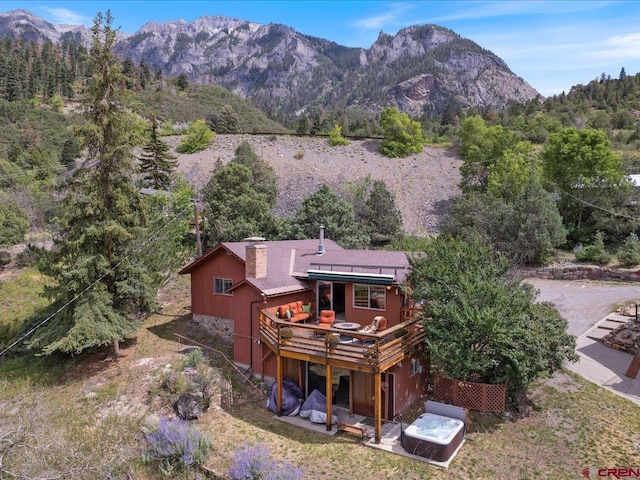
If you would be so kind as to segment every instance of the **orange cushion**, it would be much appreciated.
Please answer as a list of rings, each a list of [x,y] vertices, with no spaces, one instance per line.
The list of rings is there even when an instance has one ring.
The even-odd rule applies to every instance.
[[[286,312],[288,309],[289,308],[288,305],[283,305],[278,307],[278,314],[279,318],[286,318]]]

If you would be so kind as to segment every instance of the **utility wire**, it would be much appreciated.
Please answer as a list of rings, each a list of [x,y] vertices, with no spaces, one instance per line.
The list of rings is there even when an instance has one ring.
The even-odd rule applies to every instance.
[[[37,325],[31,329],[0,352],[0,358],[8,351],[13,348],[40,328],[65,309],[74,303],[108,275],[112,273],[116,269],[123,263],[131,258],[134,254],[139,252],[160,234],[163,230],[183,216],[186,212],[192,210],[190,205],[179,212],[172,218],[161,226],[158,230],[151,235],[130,254],[121,260],[115,265],[97,279],[95,280],[79,293],[66,303],[60,307]]]

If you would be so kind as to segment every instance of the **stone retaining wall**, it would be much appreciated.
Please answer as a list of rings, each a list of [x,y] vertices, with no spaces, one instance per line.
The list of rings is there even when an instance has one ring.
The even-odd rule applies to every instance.
[[[563,280],[594,280],[624,282],[640,282],[640,270],[627,270],[613,269],[590,265],[580,265],[571,264],[567,265],[527,269],[522,270],[522,274],[528,277],[535,277],[544,279]]]
[[[220,336],[226,340],[226,341],[233,342],[234,328],[234,324],[233,320],[219,317],[215,317],[201,314],[193,314],[193,321],[201,326],[206,331],[211,334]]]

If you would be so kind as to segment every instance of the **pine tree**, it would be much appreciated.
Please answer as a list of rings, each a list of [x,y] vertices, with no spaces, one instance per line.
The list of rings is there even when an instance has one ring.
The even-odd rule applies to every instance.
[[[134,167],[133,163],[130,118],[120,105],[121,72],[119,63],[112,53],[117,33],[111,27],[112,19],[109,11],[105,16],[98,12],[92,28],[93,41],[90,56],[94,73],[85,110],[88,124],[79,131],[87,152],[87,161],[66,182],[56,221],[57,231],[51,251],[44,253],[39,263],[40,270],[51,278],[53,282],[45,291],[54,300],[53,307],[60,310],[49,321],[38,328],[27,345],[45,354],[60,352],[77,354],[90,347],[109,346],[111,358],[118,358],[119,342],[138,327],[138,314],[155,309],[156,289],[147,270],[133,250],[137,241],[146,236],[142,199],[133,182]]]
[[[171,176],[177,165],[176,156],[170,154],[168,145],[159,138],[158,129],[158,123],[156,117],[152,115],[150,130],[150,135],[148,143],[141,148],[143,152],[139,158],[141,172],[146,184],[151,187],[160,190],[167,190],[171,182]]]
[[[244,141],[235,149],[235,157],[230,161],[246,166],[252,173],[251,187],[257,192],[264,195],[271,209],[275,206],[278,194],[278,182],[275,170],[270,164],[259,156],[248,142]]]
[[[374,181],[372,189],[366,202],[366,212],[364,222],[370,234],[372,245],[379,246],[388,244],[402,236],[402,219],[400,211],[396,207],[395,202],[384,181],[380,180]]]

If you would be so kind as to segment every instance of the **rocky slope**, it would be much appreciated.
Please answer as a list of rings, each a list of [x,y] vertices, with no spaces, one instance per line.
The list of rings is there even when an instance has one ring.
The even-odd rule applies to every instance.
[[[117,55],[139,62],[144,59],[153,71],[160,69],[167,75],[175,77],[184,73],[191,81],[222,85],[239,96],[251,99],[257,107],[274,116],[288,117],[318,107],[339,111],[356,107],[375,112],[386,106],[394,106],[414,116],[442,113],[447,106],[459,107],[500,108],[513,101],[521,102],[540,96],[533,88],[509,69],[505,62],[491,52],[447,29],[434,25],[411,26],[393,36],[382,33],[369,49],[345,47],[324,39],[303,35],[284,25],[274,24],[265,25],[219,16],[203,16],[191,22],[180,20],[161,23],[150,21],[134,34],[121,39],[116,46]],[[81,27],[56,26],[20,9],[0,15],[0,37],[7,35],[40,41],[45,38],[60,42],[64,35],[73,35],[86,43],[87,31]]]
[[[282,136],[218,135],[210,148],[192,155],[178,154],[179,171],[199,188],[203,187],[210,178],[215,162],[219,158],[225,163],[233,158],[235,150],[241,142],[246,141],[252,145],[254,151],[273,166],[279,179],[279,195],[275,210],[278,215],[292,215],[305,197],[314,192],[325,182],[336,191],[352,182],[370,176],[372,180],[384,180],[402,214],[405,232],[419,235],[437,232],[439,223],[448,200],[453,195],[460,193],[457,185],[460,181],[459,168],[461,164],[453,149],[426,147],[423,152],[403,159],[390,159],[377,153],[378,141],[353,141],[347,146],[331,147],[326,139]],[[176,145],[179,138],[174,137],[167,140],[170,145]]]

